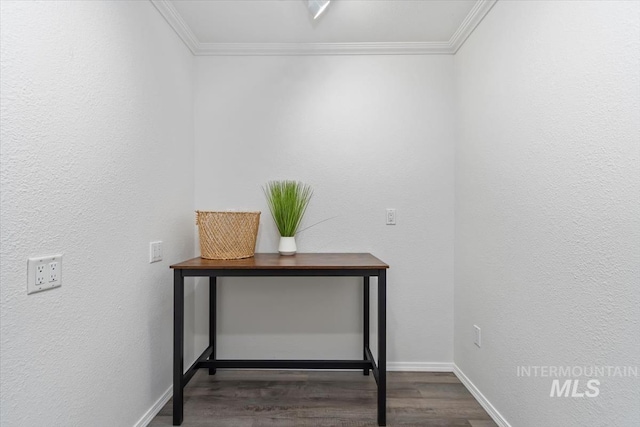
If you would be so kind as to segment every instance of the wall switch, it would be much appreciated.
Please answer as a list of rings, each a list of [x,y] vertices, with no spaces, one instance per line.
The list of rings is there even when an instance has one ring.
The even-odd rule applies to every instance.
[[[62,254],[54,255],[28,258],[27,284],[27,293],[29,294],[61,286]]]
[[[396,209],[390,208],[391,209],[386,209],[386,224],[389,225],[395,225],[396,223]]]
[[[162,245],[162,241],[156,241],[154,242],[150,242],[150,255],[149,262],[152,263],[162,261],[163,257]]]
[[[474,325],[474,344],[478,347],[480,348],[481,346],[481,328],[476,325]]]

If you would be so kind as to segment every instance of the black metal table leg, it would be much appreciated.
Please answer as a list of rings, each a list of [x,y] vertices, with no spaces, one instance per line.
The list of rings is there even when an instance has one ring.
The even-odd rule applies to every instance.
[[[386,270],[382,269],[378,271],[378,426],[386,426]]]
[[[216,336],[217,328],[216,324],[217,306],[217,277],[211,276],[209,280],[209,344],[212,348],[212,353],[208,360],[216,361]],[[216,372],[216,368],[209,368],[209,375],[214,375]]]
[[[181,425],[183,418],[183,384],[182,380],[183,374],[184,332],[184,278],[181,270],[175,269],[174,274],[174,340],[173,344],[174,348],[173,361],[173,425]]]
[[[369,348],[370,334],[370,279],[367,275],[363,279],[363,346],[363,360],[367,361],[367,349]],[[366,368],[362,371],[365,376],[369,376],[369,370],[370,369]]]

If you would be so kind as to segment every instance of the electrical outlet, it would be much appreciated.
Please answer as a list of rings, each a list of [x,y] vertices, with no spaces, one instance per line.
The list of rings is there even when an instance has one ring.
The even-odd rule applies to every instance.
[[[152,263],[162,261],[163,258],[162,241],[157,241],[153,242],[150,242],[150,251],[149,262]]]
[[[35,280],[35,284],[38,285],[44,285],[45,281],[45,275],[46,265],[44,264],[37,264],[36,267]]]
[[[56,282],[58,279],[58,265],[59,265],[57,261],[54,261],[49,263],[49,282]]]
[[[386,224],[389,225],[395,225],[396,223],[396,209],[390,208],[388,209],[386,209]]]
[[[474,325],[474,334],[475,332],[474,340],[474,344],[478,347],[480,348],[481,346],[481,328],[476,325]]]
[[[29,294],[61,286],[62,254],[53,255],[38,257],[33,257],[28,259],[27,283],[27,293]]]

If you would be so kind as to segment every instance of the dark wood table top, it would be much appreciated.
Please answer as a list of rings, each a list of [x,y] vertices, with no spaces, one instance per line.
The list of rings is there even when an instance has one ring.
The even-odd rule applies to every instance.
[[[280,270],[331,269],[372,269],[389,269],[388,265],[369,253],[300,253],[290,256],[282,256],[276,253],[256,253],[254,257],[235,260],[211,260],[198,257],[169,266],[173,269],[189,270],[206,269],[228,269],[261,270],[276,269]]]

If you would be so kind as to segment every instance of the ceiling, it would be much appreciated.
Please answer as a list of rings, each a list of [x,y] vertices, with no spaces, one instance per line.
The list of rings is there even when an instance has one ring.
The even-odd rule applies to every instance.
[[[325,12],[314,21],[304,0],[151,0],[195,55],[238,54],[302,54],[361,53],[454,53],[493,5],[496,0],[332,0]]]

